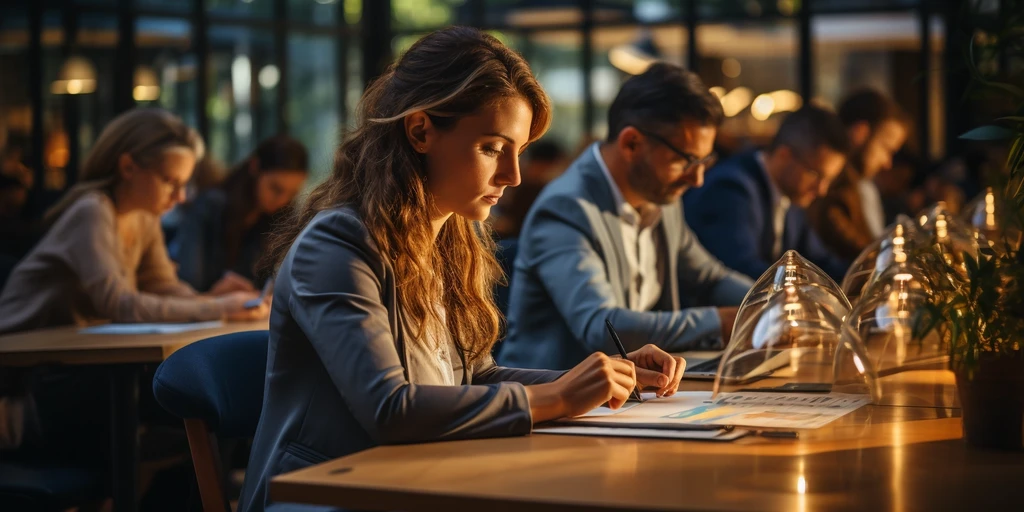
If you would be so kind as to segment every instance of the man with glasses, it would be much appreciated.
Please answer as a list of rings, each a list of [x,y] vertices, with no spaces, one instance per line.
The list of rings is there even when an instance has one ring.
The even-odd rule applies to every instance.
[[[701,243],[728,266],[756,279],[788,250],[795,250],[840,281],[848,265],[828,251],[809,224],[806,209],[817,198],[825,195],[831,182],[843,169],[850,146],[844,125],[834,113],[818,106],[808,105],[784,118],[771,144],[766,150],[743,153],[721,163],[709,172],[706,185],[685,195],[684,202],[686,215]]]
[[[650,342],[670,352],[701,348],[720,348],[729,335],[737,306],[753,282],[707,254],[685,222],[679,200],[685,190],[702,185],[705,170],[714,162],[713,145],[722,114],[721,105],[697,76],[674,65],[656,64],[625,83],[609,109],[609,138],[586,149],[560,177],[547,186],[530,209],[521,231],[510,291],[509,334],[498,356],[505,365],[533,368],[569,369],[595,351],[618,354],[605,322],[610,321],[628,352]]]

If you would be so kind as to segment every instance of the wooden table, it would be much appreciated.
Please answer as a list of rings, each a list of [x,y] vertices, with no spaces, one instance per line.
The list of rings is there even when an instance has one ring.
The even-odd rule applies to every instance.
[[[732,443],[539,435],[525,437],[379,447],[274,478],[270,487],[275,501],[323,504],[359,509],[420,511],[435,510],[610,510],[952,510],[1024,510],[1024,458],[1023,454],[975,451],[963,443],[959,408],[921,404],[930,399],[945,400],[953,381],[951,372],[910,372],[887,378],[889,391],[904,396],[911,405],[874,405],[865,407],[821,429],[802,432],[799,441],[748,437]]]
[[[146,364],[158,364],[176,350],[193,342],[210,337],[229,333],[268,329],[268,320],[243,323],[228,323],[219,327],[174,334],[146,334],[134,335],[84,334],[79,327],[69,327],[30,331],[0,337],[0,366],[17,367],[29,367],[45,365],[66,365],[95,367],[106,373],[110,381],[111,427],[111,473],[114,504],[117,511],[134,511],[137,507],[137,493],[139,458],[139,424],[138,407],[140,370]]]

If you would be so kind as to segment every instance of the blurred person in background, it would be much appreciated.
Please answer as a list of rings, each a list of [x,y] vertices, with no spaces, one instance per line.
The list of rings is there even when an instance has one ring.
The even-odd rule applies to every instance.
[[[195,198],[178,206],[175,234],[169,245],[170,256],[178,265],[178,277],[197,289],[219,294],[235,291],[255,291],[264,281],[257,274],[257,262],[261,259],[271,227],[289,209],[300,192],[308,176],[308,152],[301,143],[289,137],[281,135],[262,141],[249,156],[233,168],[221,185],[200,191]]]
[[[880,174],[892,170],[894,156],[905,143],[908,133],[908,122],[905,114],[895,102],[875,90],[864,90],[852,94],[839,105],[838,114],[846,128],[852,146],[847,167],[832,183],[827,194],[815,202],[810,209],[809,216],[818,234],[832,252],[845,259],[852,260],[868,245],[882,234],[886,224],[886,217],[880,193],[874,181]]]
[[[243,303],[259,295],[251,292],[231,293],[217,297],[199,295],[192,287],[178,279],[166,249],[158,217],[181,201],[194,166],[204,149],[200,136],[171,113],[157,109],[135,109],[119,116],[104,129],[84,163],[78,182],[43,218],[48,230],[41,241],[14,269],[0,296],[0,334],[70,324],[82,325],[102,320],[118,322],[178,322],[229,319],[245,320],[267,317],[266,305],[246,310]]]
[[[878,189],[885,214],[885,225],[891,224],[899,214],[913,214],[921,208],[915,209],[911,203],[911,195],[915,181],[922,172],[920,159],[901,150],[894,156],[892,168],[888,172],[879,173],[873,180]]]
[[[849,149],[849,140],[843,124],[834,112],[809,104],[785,117],[768,150],[742,153],[717,165],[708,172],[704,186],[690,191],[682,198],[687,220],[704,246],[727,266],[756,279],[788,250],[795,250],[836,279],[841,280],[848,263],[829,252],[811,228],[805,209],[817,198],[825,194],[830,184],[843,169]]]
[[[566,154],[558,143],[550,140],[541,140],[531,145],[526,151],[526,161],[521,170],[521,185],[507,191],[500,205],[500,212],[493,224],[496,233],[502,238],[517,238],[529,208],[545,186],[565,169],[568,163]]]

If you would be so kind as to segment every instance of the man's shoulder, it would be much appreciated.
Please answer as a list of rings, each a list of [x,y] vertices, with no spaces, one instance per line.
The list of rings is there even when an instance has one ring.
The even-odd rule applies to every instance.
[[[759,191],[762,187],[757,175],[758,169],[752,168],[751,164],[756,165],[756,161],[746,155],[738,155],[723,161],[707,172],[704,183],[700,188],[694,189],[685,196],[684,204],[691,207],[710,202],[714,203],[719,196],[740,194],[751,199],[756,198]]]

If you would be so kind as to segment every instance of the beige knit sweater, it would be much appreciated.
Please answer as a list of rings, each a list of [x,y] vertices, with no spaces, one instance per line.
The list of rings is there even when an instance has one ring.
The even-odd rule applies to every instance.
[[[15,268],[0,296],[0,334],[75,324],[82,325],[101,320],[117,322],[178,322],[212,320],[222,317],[223,309],[217,301],[200,296],[189,286],[179,280],[167,252],[158,217],[139,211],[117,218],[111,198],[100,191],[85,195],[70,206],[49,230],[41,241]]]

